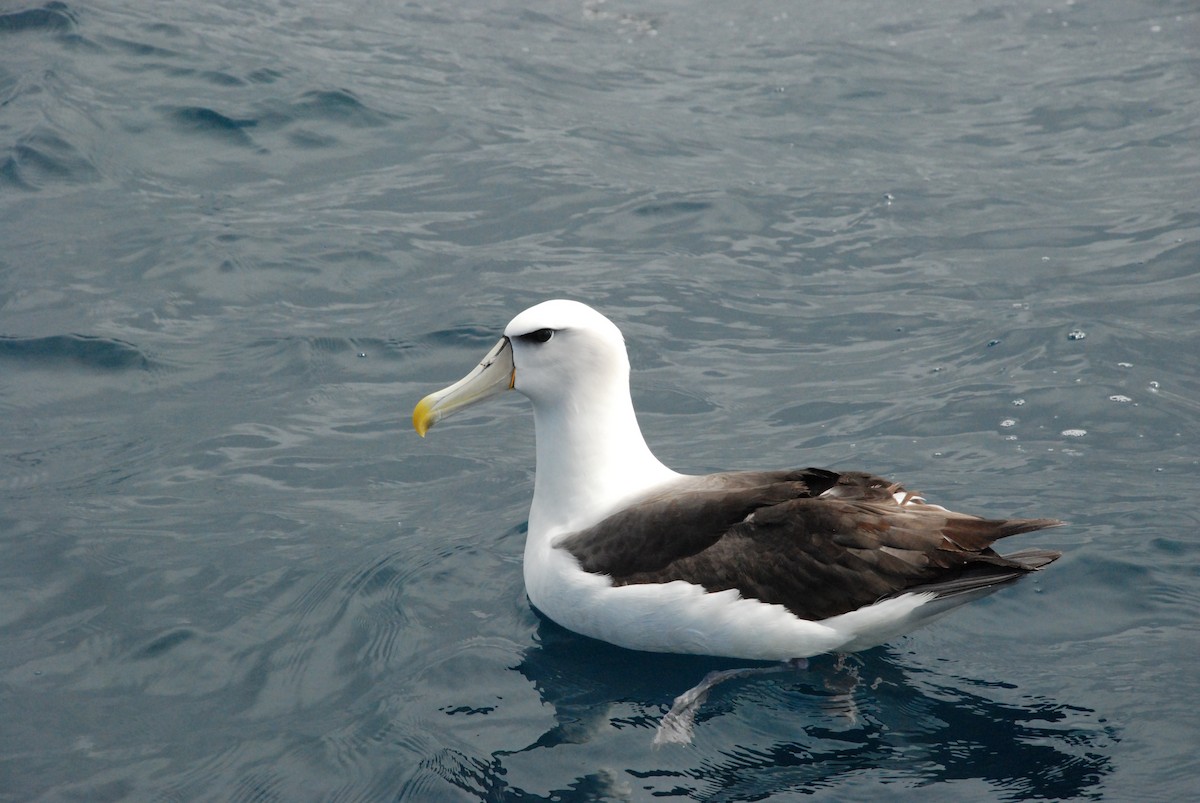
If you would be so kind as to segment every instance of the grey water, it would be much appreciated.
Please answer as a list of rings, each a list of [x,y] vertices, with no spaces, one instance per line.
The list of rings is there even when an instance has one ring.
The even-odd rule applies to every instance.
[[[1200,667],[1200,12],[1192,2],[755,2],[619,0],[416,2],[13,0],[0,5],[0,801],[754,800],[1182,800],[1196,790]],[[534,466],[529,408],[517,395],[445,422],[422,441],[408,424],[413,403],[470,370],[516,311],[549,297],[575,297],[604,311],[626,332],[644,433],[662,459],[682,472],[812,465],[879,472],[952,508],[990,516],[1057,516],[1070,524],[1012,541],[1065,552],[1048,570],[892,644],[851,656],[818,656],[806,672],[748,678],[719,687],[698,714],[693,745],[651,749],[655,726],[677,695],[727,660],[632,653],[587,640],[540,619],[524,597],[520,561]]]

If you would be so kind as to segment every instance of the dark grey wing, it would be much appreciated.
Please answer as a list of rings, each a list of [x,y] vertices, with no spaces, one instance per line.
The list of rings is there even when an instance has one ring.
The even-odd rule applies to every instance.
[[[585,571],[619,577],[662,570],[676,562],[707,550],[728,534],[730,530],[760,508],[796,499],[817,497],[835,485],[841,475],[818,468],[792,471],[762,472],[731,472],[693,478],[609,516],[591,527],[573,534],[557,545],[570,551]]]
[[[710,477],[716,488],[650,499],[562,542],[586,570],[610,575],[616,585],[688,581],[712,591],[736,589],[745,597],[783,605],[801,618],[817,620],[848,612],[906,591],[929,591],[946,596],[979,592],[1012,581],[1058,557],[1057,553],[1037,551],[1005,558],[990,548],[1000,538],[1057,524],[1053,519],[987,520],[948,511],[913,498],[901,505],[894,496],[906,497],[903,488],[874,476],[807,469],[794,472],[734,473]]]

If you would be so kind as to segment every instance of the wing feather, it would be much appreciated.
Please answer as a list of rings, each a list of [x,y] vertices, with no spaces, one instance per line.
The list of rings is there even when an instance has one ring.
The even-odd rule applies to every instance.
[[[988,520],[927,504],[895,483],[866,474],[803,469],[779,472],[733,472],[696,478],[692,484],[652,496],[558,543],[573,554],[585,571],[608,575],[615,585],[688,581],[713,592],[736,588],[744,597],[783,605],[802,619],[819,620],[851,611],[888,597],[912,591],[930,591],[944,597],[979,592],[1007,583],[1056,559],[1059,553],[1039,549],[1003,557],[991,548],[1000,538],[1060,524],[1052,519]]]

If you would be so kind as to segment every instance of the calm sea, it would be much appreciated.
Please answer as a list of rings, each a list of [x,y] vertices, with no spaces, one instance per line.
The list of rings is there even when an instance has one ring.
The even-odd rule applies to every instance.
[[[418,2],[280,0],[7,2],[0,12],[0,801],[176,801],[1009,800],[1183,800],[1196,794],[1200,667],[1200,11],[1193,2],[940,3],[629,0]],[[808,672],[747,678],[718,688],[700,712],[692,746],[651,749],[655,726],[675,696],[727,661],[627,653],[542,622],[524,596],[520,565],[534,466],[528,406],[517,396],[462,415],[419,440],[408,423],[413,403],[471,369],[516,311],[561,295],[590,302],[626,331],[644,432],[663,460],[682,471],[814,465],[879,472],[954,508],[987,515],[1059,516],[1070,526],[1013,540],[1066,553],[1051,569],[896,643],[848,658],[818,657]]]

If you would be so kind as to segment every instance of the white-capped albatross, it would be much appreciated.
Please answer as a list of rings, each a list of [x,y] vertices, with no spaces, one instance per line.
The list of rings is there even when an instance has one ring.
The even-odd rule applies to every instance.
[[[697,476],[678,474],[658,461],[643,440],[630,396],[630,367],[623,337],[612,321],[580,302],[553,299],[523,311],[508,324],[500,341],[466,378],[419,401],[412,418],[420,435],[449,413],[511,388],[532,401],[536,439],[536,473],[524,555],[524,578],[530,602],[550,619],[573,631],[630,649],[785,661],[827,652],[850,652],[881,644],[1054,561],[1061,553],[1035,548],[1003,556],[991,549],[997,539],[1060,524],[1052,519],[986,520],[931,504],[897,484],[868,474],[811,468],[769,471],[739,471]]]

